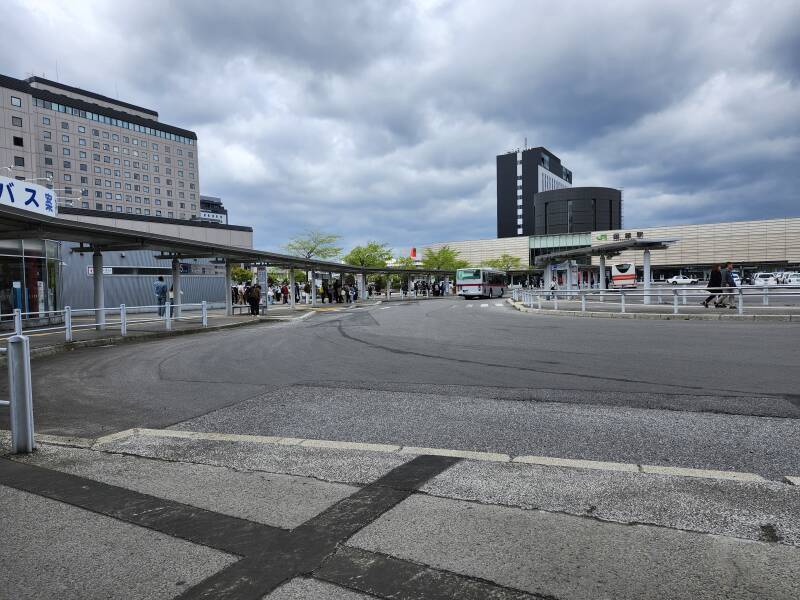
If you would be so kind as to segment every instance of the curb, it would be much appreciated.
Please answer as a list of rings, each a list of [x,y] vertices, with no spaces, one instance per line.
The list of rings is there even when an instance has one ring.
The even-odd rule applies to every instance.
[[[290,318],[284,317],[263,317],[255,320],[217,325],[213,325],[203,328],[180,330],[146,332],[140,334],[125,336],[117,335],[89,340],[76,341],[54,345],[31,348],[30,353],[31,359],[51,356],[83,348],[144,342],[170,337],[212,332],[247,326],[273,323],[302,321],[312,316],[313,311],[297,317]],[[0,366],[5,365],[7,360],[4,356],[0,356]]]
[[[800,315],[743,315],[722,313],[718,314],[680,314],[652,313],[589,311],[554,309],[540,309],[527,307],[521,302],[514,302],[511,298],[506,301],[515,309],[521,312],[557,316],[589,318],[605,318],[677,321],[675,320],[722,321],[761,322],[787,322],[800,323]]]
[[[125,430],[91,440],[81,440],[80,447],[87,447],[96,451],[117,452],[112,448],[105,450],[103,445],[134,436],[148,436],[162,438],[258,443],[271,445],[344,450],[370,451],[380,453],[419,456],[426,455],[451,456],[473,461],[569,468],[586,470],[621,471],[652,475],[671,476],[718,480],[729,480],[746,483],[763,483],[772,481],[754,473],[683,467],[614,462],[539,456],[512,456],[502,453],[408,446],[379,443],[356,442],[238,434],[232,434],[165,429],[134,428]],[[800,487],[800,477],[786,475],[780,483]],[[59,443],[47,441],[40,436],[41,443]],[[64,442],[59,445],[77,445]]]

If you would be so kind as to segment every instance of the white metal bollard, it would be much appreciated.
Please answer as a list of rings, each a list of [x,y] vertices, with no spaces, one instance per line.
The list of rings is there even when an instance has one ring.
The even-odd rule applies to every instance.
[[[558,293],[559,292],[555,291],[553,296],[554,300],[554,310],[558,310]]]
[[[120,330],[121,336],[127,336],[127,321],[126,308],[125,304],[120,304]]]
[[[743,294],[743,290],[742,288],[738,288],[737,290],[738,294],[737,293],[738,307],[738,314],[743,316],[744,312]]]
[[[542,311],[542,299],[541,295],[537,295],[537,304],[538,310]]]
[[[685,290],[681,290],[682,304],[685,305],[687,304],[687,290],[683,289]]]
[[[673,292],[673,314],[679,314],[679,306],[678,299],[677,290],[672,290]]]
[[[35,447],[31,382],[29,337],[19,335],[14,335],[8,339],[7,351],[8,367],[10,420],[12,443],[12,453],[31,453]]]
[[[586,296],[584,292],[581,292],[581,312],[586,312]]]
[[[762,297],[762,301],[764,306],[768,306],[769,305],[769,301],[768,290],[767,286],[764,286],[763,289]]]
[[[15,335],[22,335],[22,317],[20,309],[14,309],[14,327]]]
[[[621,313],[625,313],[626,311],[625,296],[624,290],[620,290],[620,311]]]
[[[66,305],[65,310],[65,339],[68,343],[73,341],[72,320],[71,307]]]
[[[171,308],[171,304],[168,300],[165,304],[165,326],[166,330],[172,330]]]
[[[207,301],[202,301],[201,305],[202,326],[207,328],[208,324]]]

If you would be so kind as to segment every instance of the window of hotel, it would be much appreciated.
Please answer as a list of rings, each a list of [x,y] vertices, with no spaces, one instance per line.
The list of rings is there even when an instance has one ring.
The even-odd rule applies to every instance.
[[[14,136],[13,139],[13,145],[15,146],[22,147],[24,146],[24,142],[22,137]]]
[[[168,218],[174,218],[174,212],[170,211],[169,210],[167,214]]]
[[[84,133],[86,132],[86,128],[83,126],[78,126],[78,132],[80,133]]]
[[[79,145],[84,146],[88,145],[87,144],[87,142],[85,138],[79,138]]]
[[[48,144],[44,144],[44,151],[47,152],[52,152],[52,145]]]
[[[50,118],[48,117],[42,117],[42,124],[45,125],[50,125],[51,123]]]
[[[66,169],[71,169],[71,161],[69,161],[65,160],[64,162],[63,160],[63,167]]]
[[[24,167],[25,165],[24,157],[14,156],[14,166],[17,167]]]
[[[69,129],[69,123],[67,122],[63,122],[62,120],[61,124],[61,128],[64,129]]]
[[[12,106],[19,107],[21,107],[22,103],[20,98],[14,96],[10,96]]]
[[[88,169],[88,168],[87,164],[83,163],[81,163],[79,169],[80,167],[80,171],[82,171],[86,172]]]
[[[49,157],[45,157],[45,165],[47,166],[51,166],[53,163],[53,159]]]
[[[63,155],[68,156],[70,155],[70,149],[68,148],[63,148],[62,151]]]
[[[156,210],[155,212],[156,216],[160,216],[162,215],[162,211],[160,210]]]
[[[43,139],[50,140],[51,138],[51,132],[49,131],[44,131],[43,134]]]
[[[150,215],[150,209],[145,208],[144,211],[144,215]]]
[[[23,126],[23,122],[21,117],[12,116],[12,126],[18,127],[22,127]]]
[[[84,159],[87,157],[87,153],[84,151],[79,151],[79,158]]]
[[[64,181],[71,181],[72,179],[71,174],[64,174],[63,177]]]
[[[102,137],[105,139],[109,139],[109,132],[105,131],[102,132]]]
[[[70,141],[69,135],[64,134],[63,136],[62,134],[62,143],[69,143]]]
[[[99,130],[95,129],[92,129],[92,135],[96,137],[99,137]]]
[[[116,208],[116,212],[120,212],[120,213],[122,212],[122,208],[121,206],[117,206]]]
[[[81,204],[81,208],[88,209],[90,208],[90,203],[87,201],[83,201]]]
[[[112,135],[112,140],[117,141],[119,141],[119,135],[115,133],[113,134]]]

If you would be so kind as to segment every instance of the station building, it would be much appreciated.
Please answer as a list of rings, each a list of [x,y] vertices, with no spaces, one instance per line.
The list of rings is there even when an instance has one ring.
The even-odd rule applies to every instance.
[[[537,257],[565,251],[599,247],[627,240],[675,240],[668,248],[651,250],[651,266],[654,280],[665,279],[679,273],[706,278],[713,265],[732,261],[743,276],[759,271],[800,270],[800,217],[774,219],[627,229],[596,230],[591,232],[538,235],[508,238],[468,240],[432,243],[421,247],[423,254],[426,249],[437,250],[446,245],[459,253],[461,258],[476,267],[505,253],[520,258],[521,271],[541,273],[542,267],[537,264]],[[590,274],[599,267],[599,257],[587,257],[577,259],[578,267],[586,281],[590,280]],[[613,261],[634,263],[641,270],[643,263],[641,250],[625,250],[615,257]]]

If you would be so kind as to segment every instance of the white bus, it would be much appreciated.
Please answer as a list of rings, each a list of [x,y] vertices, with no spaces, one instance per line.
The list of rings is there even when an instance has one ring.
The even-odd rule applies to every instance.
[[[634,263],[621,263],[612,265],[611,272],[611,283],[612,287],[636,287],[636,268]]]
[[[479,297],[498,298],[503,296],[506,288],[506,273],[498,270],[482,268],[457,269],[456,280],[457,294],[466,298],[473,297]]]

